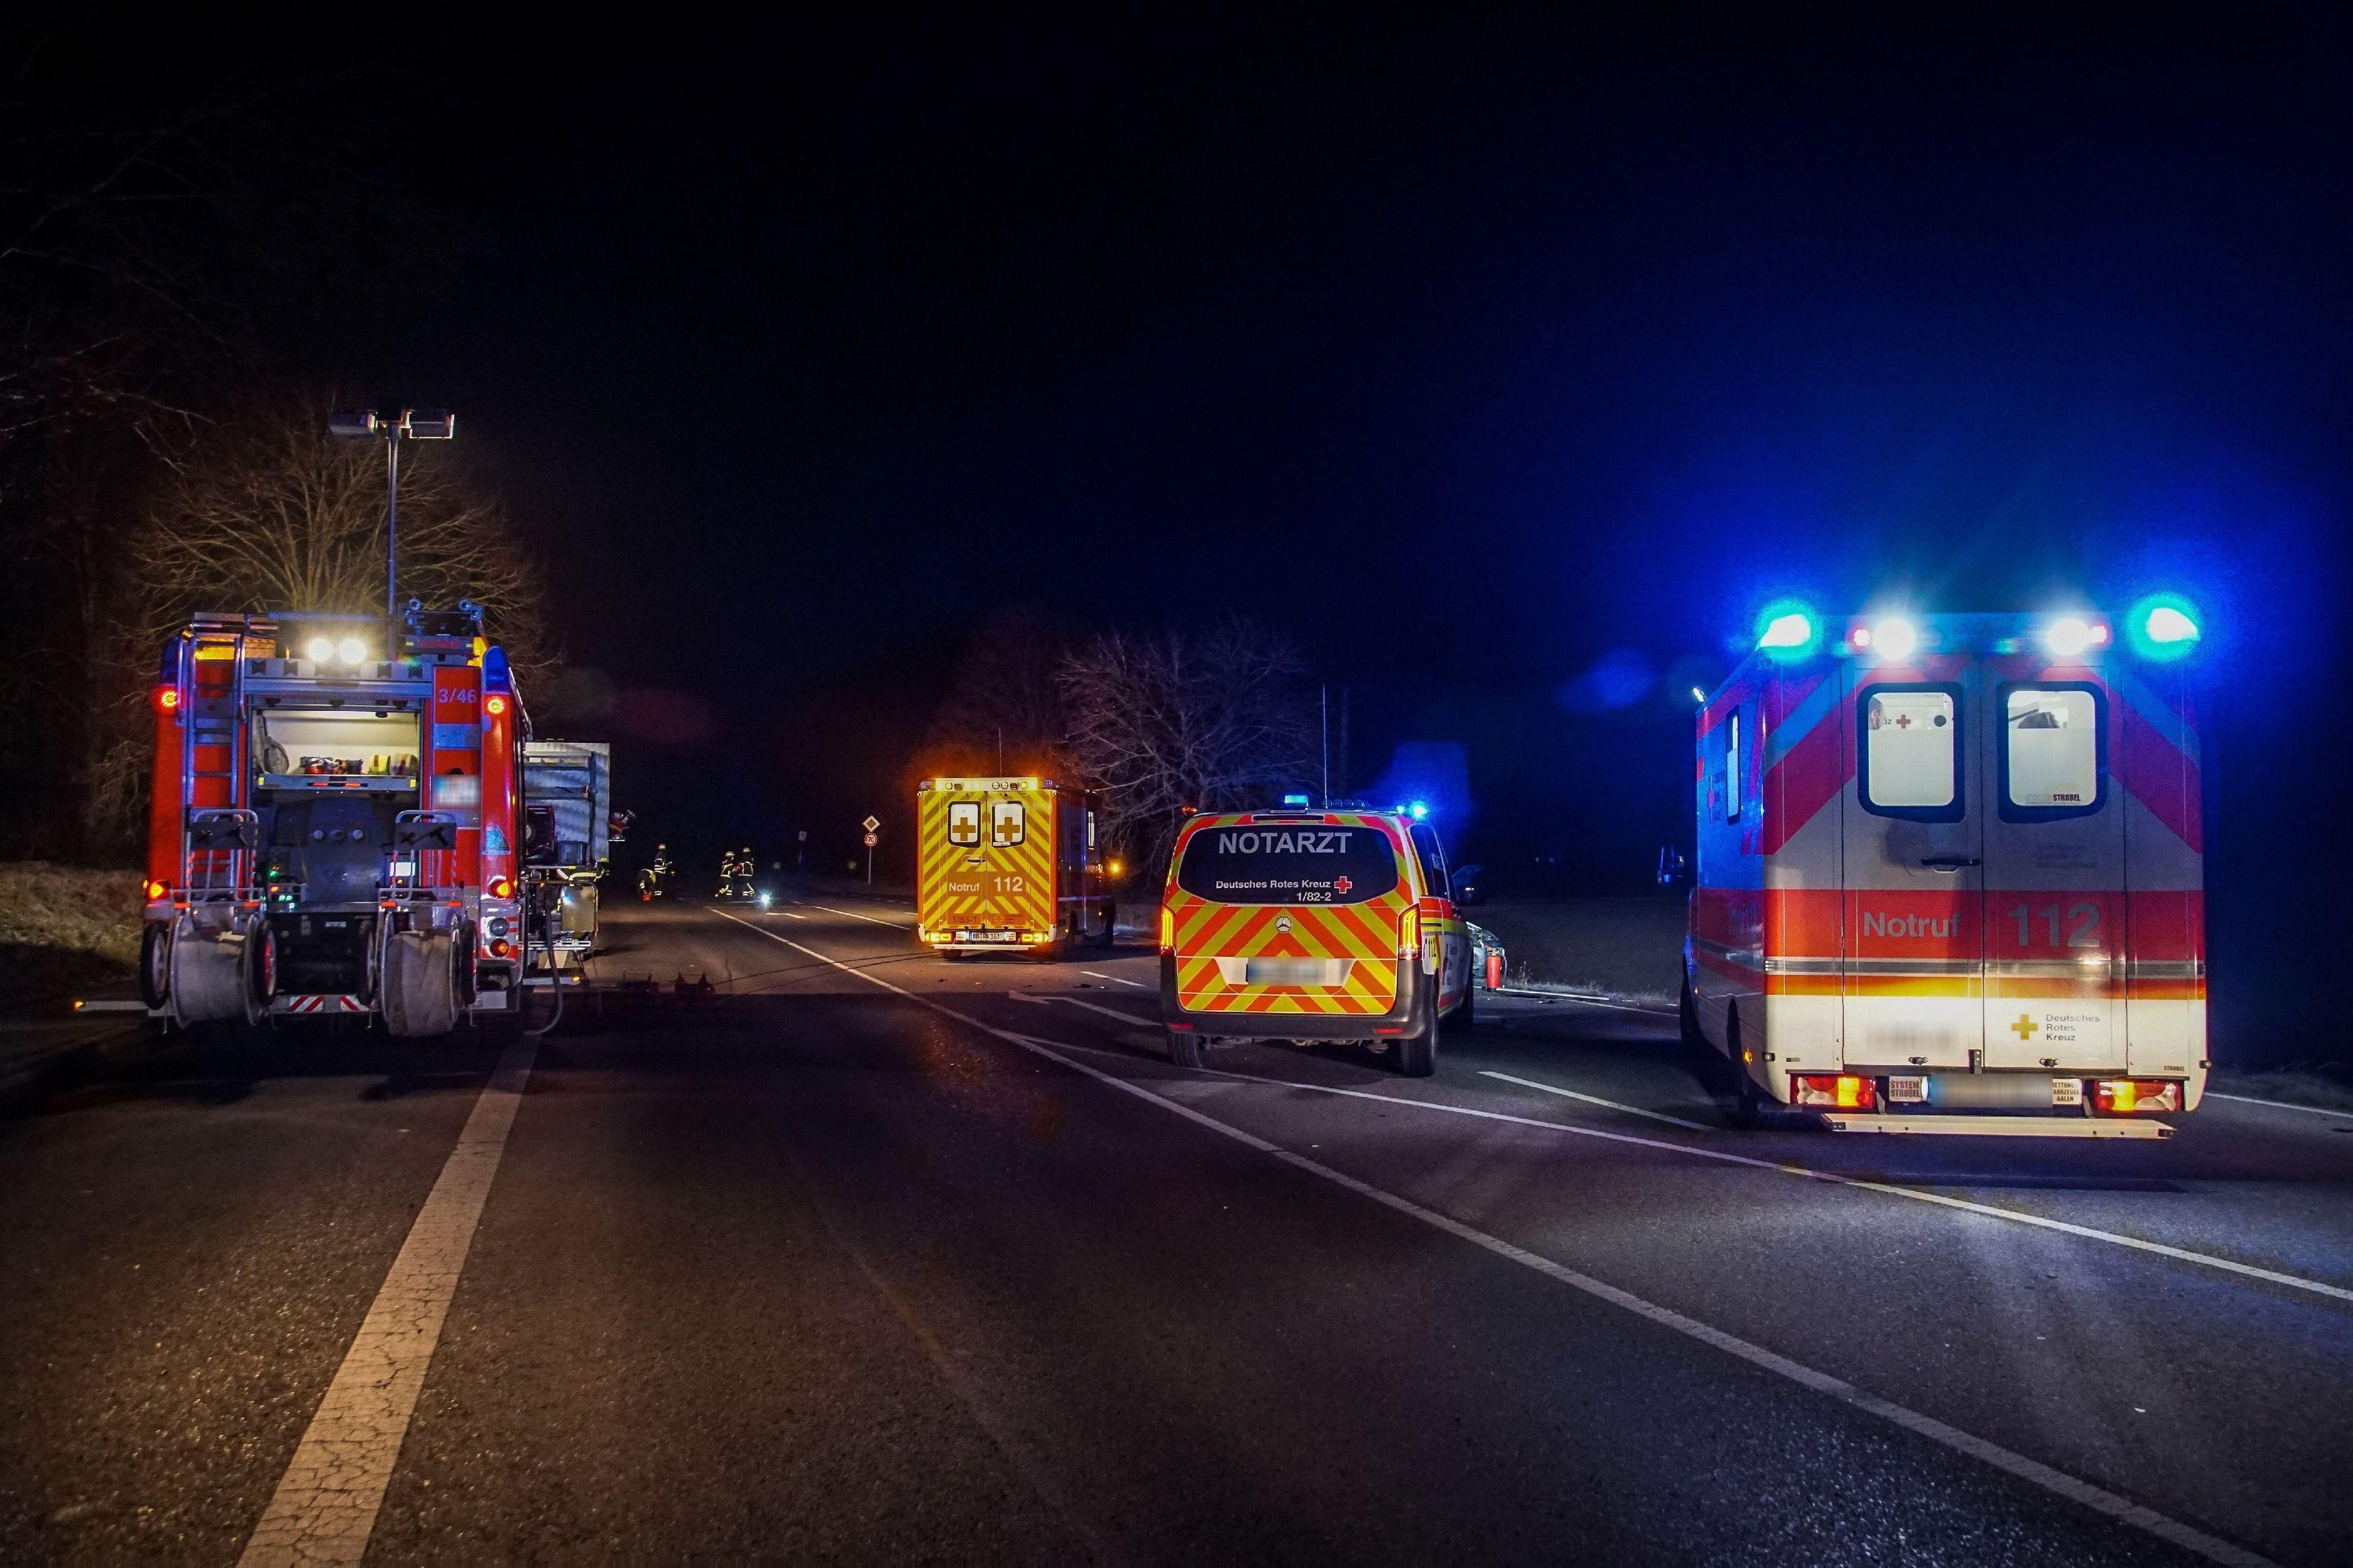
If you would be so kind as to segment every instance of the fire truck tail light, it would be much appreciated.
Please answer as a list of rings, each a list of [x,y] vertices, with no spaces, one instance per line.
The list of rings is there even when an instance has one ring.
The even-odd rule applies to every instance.
[[[513,883],[510,879],[503,877],[497,877],[491,879],[487,890],[491,897],[502,900],[512,898],[513,894]]]
[[[1792,1103],[1802,1106],[1815,1106],[1843,1110],[1874,1110],[1877,1101],[1875,1079],[1853,1075],[1792,1075]]]
[[[180,693],[175,687],[165,687],[158,689],[155,698],[156,704],[160,710],[168,712],[176,709],[180,701]]]
[[[152,900],[160,900],[168,896],[170,889],[164,881],[150,879],[145,885],[146,897]]]
[[[2094,1086],[2094,1108],[2104,1113],[2127,1114],[2138,1112],[2178,1111],[2181,1109],[2181,1085],[2175,1080],[2098,1080]]]
[[[509,956],[512,951],[511,943],[506,939],[495,939],[489,943],[489,951],[491,956],[503,959]]]
[[[491,695],[484,699],[484,710],[491,716],[502,715],[506,710],[507,703],[505,697],[498,695]]]

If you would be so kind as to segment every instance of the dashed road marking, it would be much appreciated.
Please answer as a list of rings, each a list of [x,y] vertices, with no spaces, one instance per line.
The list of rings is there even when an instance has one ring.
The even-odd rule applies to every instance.
[[[2285,1102],[2225,1093],[2210,1089],[2206,1093],[2206,1098],[2268,1108],[2337,1118],[2341,1121],[2353,1121],[2353,1111]]]
[[[1490,1252],[1725,1353],[2204,1557],[2235,1568],[2270,1568],[2270,1560],[2068,1474],[1609,1284],[1233,1126],[1130,1080],[1072,1058],[1055,1044],[995,1026],[776,933],[760,933],[913,1003],[1003,1040]],[[1651,1142],[1614,1134],[1596,1134],[1626,1142]]]
[[[1482,1076],[1640,1117],[1644,1117],[1695,1131],[1707,1131],[1715,1130],[1704,1124],[1624,1104],[1559,1087],[1491,1070],[1482,1069]]]
[[[1092,1011],[1131,1026],[1149,1028],[1158,1028],[1159,1019],[1147,1019],[1085,1000],[1059,994],[1037,994],[1008,991],[1009,999],[1041,1004],[1058,1002]]]
[[[362,1561],[534,1058],[537,1042],[526,1037],[507,1048],[486,1085],[240,1558],[241,1568],[284,1564],[356,1563]]]
[[[812,903],[809,907],[871,923],[881,924],[899,930],[906,930],[914,922],[911,920],[907,921],[890,920]]]
[[[1121,977],[1091,971],[1082,971],[1082,973],[1092,978],[1108,981],[1138,989],[1155,989],[1151,985]]]

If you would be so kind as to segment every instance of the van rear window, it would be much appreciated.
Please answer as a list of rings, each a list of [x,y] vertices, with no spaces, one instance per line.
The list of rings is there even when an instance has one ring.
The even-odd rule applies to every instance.
[[[1327,827],[1315,823],[1204,827],[1190,838],[1179,866],[1177,882],[1182,890],[1206,900],[1234,904],[1344,904],[1362,902],[1391,892],[1400,881],[1396,848],[1385,834],[1365,826]]]

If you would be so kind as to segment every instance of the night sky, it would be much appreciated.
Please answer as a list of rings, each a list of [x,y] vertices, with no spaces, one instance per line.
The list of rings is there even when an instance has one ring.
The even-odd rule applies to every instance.
[[[565,652],[617,688],[624,797],[698,858],[727,833],[776,842],[822,806],[779,793],[777,750],[833,744],[878,792],[967,635],[995,607],[1031,600],[1072,627],[1256,615],[1293,631],[1321,678],[1352,687],[1356,784],[1381,776],[1400,740],[1466,742],[1471,784],[1456,826],[1498,866],[1566,855],[1584,889],[1638,891],[1654,846],[1684,826],[1690,684],[1711,684],[1766,598],[1795,591],[1834,614],[1901,600],[1925,610],[2125,605],[2151,587],[2185,588],[2207,611],[2214,717],[2216,953],[2285,939],[2326,898],[2284,872],[2334,803],[2342,741],[2312,703],[2343,639],[2353,148],[2344,14],[2289,7],[1995,14],[1935,22],[1752,20],[1644,6],[1639,19],[1381,23],[1345,15],[769,22],[634,15],[627,30],[429,20],[332,51],[385,124],[399,177],[464,219],[475,237],[451,285],[411,297],[390,277],[374,324],[311,351],[390,400],[450,405],[553,563]]]

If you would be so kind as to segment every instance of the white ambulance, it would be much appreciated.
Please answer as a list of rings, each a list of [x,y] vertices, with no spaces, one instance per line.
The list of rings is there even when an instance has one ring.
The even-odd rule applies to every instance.
[[[1696,729],[1697,855],[1685,952],[1684,1032],[1730,1058],[1746,1122],[1781,1105],[1816,1113],[1834,1131],[2166,1137],[2165,1115],[2196,1109],[2207,1075],[2200,743],[2183,663],[2200,637],[2193,610],[2166,599],[2138,605],[2120,625],[2103,614],[1876,616],[1827,628],[1803,607],[1781,606],[1762,619],[1757,650],[1702,706]]]

